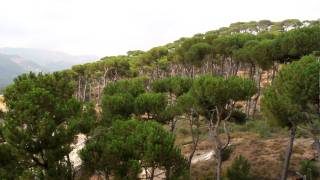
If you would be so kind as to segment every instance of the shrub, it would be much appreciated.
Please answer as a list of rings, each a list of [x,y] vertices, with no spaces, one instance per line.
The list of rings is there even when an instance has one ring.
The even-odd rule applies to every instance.
[[[230,121],[241,125],[246,123],[248,119],[246,114],[241,111],[237,109],[235,110],[233,110],[230,117]]]
[[[304,160],[300,162],[300,173],[307,176],[307,180],[310,180],[315,179],[320,176],[320,172],[319,168],[316,163],[316,162],[308,160]]]
[[[184,128],[180,128],[182,129],[179,129],[179,133],[185,136],[188,135],[189,135],[189,130]]]
[[[245,123],[246,124],[241,125],[233,123],[231,129],[232,132],[238,132],[236,131],[245,132],[251,132],[259,134],[260,137],[263,138],[267,138],[271,137],[272,134],[276,132],[281,132],[281,128],[275,127],[270,126],[267,121],[263,120],[250,120]]]
[[[231,166],[227,169],[227,173],[226,175],[227,179],[232,180],[251,180],[252,178],[252,176],[250,174],[250,163],[244,157],[240,155],[234,160]]]
[[[157,118],[154,116],[159,116],[159,114],[165,110],[167,103],[167,98],[165,94],[161,93],[143,93],[136,98],[134,104],[135,102],[135,110],[137,115],[142,115],[146,113],[147,113],[148,117],[148,119],[150,118],[149,115],[151,115],[153,119]]]
[[[117,179],[137,179],[137,177],[143,167],[160,168],[170,172],[168,179],[173,179],[173,177],[181,177],[185,174],[187,166],[187,162],[183,155],[180,153],[180,149],[175,146],[175,136],[163,128],[161,124],[153,121],[148,121],[129,120],[125,121],[114,121],[111,128],[106,128],[100,126],[96,128],[91,137],[86,143],[85,147],[80,152],[80,158],[82,159],[84,170],[92,174],[99,172],[103,172],[107,179],[110,174]]]
[[[232,153],[234,150],[234,146],[230,146],[226,147],[222,152],[221,155],[222,161],[227,161],[230,157]]]

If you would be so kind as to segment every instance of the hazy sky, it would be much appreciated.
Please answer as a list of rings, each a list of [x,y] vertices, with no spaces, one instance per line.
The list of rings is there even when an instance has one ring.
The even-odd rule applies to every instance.
[[[0,47],[16,47],[39,48],[62,51],[76,55],[83,54],[89,54],[101,56],[122,54],[130,50],[140,49],[145,50],[155,46],[166,44],[184,36],[190,36],[196,33],[204,32],[222,27],[238,21],[246,21],[266,19],[278,21],[290,18],[296,18],[302,20],[314,20],[320,18],[320,0],[0,0]]]

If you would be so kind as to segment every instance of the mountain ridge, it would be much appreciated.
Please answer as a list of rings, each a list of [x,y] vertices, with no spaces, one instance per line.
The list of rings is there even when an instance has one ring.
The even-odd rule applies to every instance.
[[[63,52],[46,50],[44,49],[22,48],[12,48],[7,47],[3,48],[0,48],[0,89],[4,88],[6,85],[10,84],[15,77],[19,75],[30,71],[39,72],[52,72],[66,69],[70,68],[74,65],[93,61],[99,59],[99,57],[91,55],[81,55],[77,56],[68,54]]]

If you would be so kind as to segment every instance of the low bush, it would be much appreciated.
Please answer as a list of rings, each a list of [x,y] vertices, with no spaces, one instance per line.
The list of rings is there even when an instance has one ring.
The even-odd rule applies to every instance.
[[[234,150],[234,146],[227,146],[229,147],[225,147],[227,148],[223,150],[221,154],[222,161],[227,161],[230,157]]]
[[[244,157],[240,155],[234,160],[232,164],[227,170],[226,176],[228,180],[249,180],[253,179],[250,173],[250,165],[249,161],[244,158]]]
[[[306,176],[307,178],[307,180],[312,180],[317,178],[320,177],[320,172],[319,168],[316,163],[315,161],[305,160],[304,160],[300,162],[300,172],[301,174]]]
[[[267,121],[263,120],[250,120],[243,124],[244,125],[239,125],[235,123],[231,123],[231,131],[234,132],[251,132],[259,134],[261,138],[269,138],[271,137],[273,133],[277,133],[281,132],[281,128],[275,127],[272,126],[267,123]]]
[[[184,128],[180,128],[182,129],[179,129],[179,132],[180,134],[185,136],[190,134],[189,130]]]

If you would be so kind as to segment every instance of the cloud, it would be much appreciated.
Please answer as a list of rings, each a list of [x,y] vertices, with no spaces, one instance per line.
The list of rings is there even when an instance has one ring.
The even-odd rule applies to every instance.
[[[0,13],[0,47],[7,46],[40,48],[63,51],[74,54],[95,54],[100,56],[121,54],[129,50],[138,49],[146,50],[154,46],[165,44],[175,40],[183,36],[190,36],[195,33],[204,32],[224,26],[228,26],[231,23],[239,21],[246,21],[266,19],[277,21],[289,18],[297,18],[303,20],[307,19],[311,20],[319,18],[317,7],[320,7],[320,1],[316,0],[303,1],[297,0],[263,0],[259,1],[253,0],[225,0],[221,1],[207,0],[94,0],[1,0]]]

